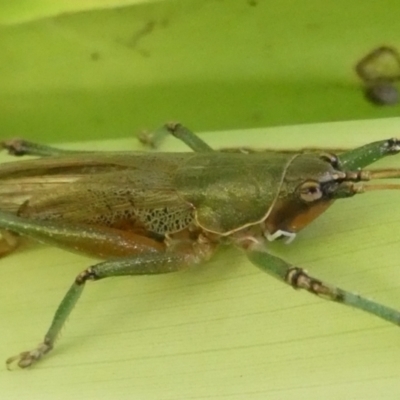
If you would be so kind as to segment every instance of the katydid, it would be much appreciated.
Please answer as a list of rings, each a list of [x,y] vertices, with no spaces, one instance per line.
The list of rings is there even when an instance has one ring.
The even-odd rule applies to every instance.
[[[320,297],[360,309],[397,325],[400,321],[399,311],[321,281],[311,276],[303,269],[269,253],[267,242],[278,239],[292,241],[297,233],[332,205],[335,201],[373,190],[400,189],[398,184],[364,182],[390,178],[400,178],[400,169],[363,169],[368,165],[386,156],[400,153],[400,140],[392,139],[375,142],[339,154],[311,152],[233,151],[215,151],[198,137],[180,124],[169,123],[160,132],[173,134],[189,146],[194,152],[174,153],[118,152],[78,152],[61,150],[20,140],[5,141],[1,145],[14,155],[34,155],[40,158],[0,164],[0,230],[4,233],[0,248],[3,253],[16,249],[20,235],[63,248],[93,255],[106,260],[87,268],[78,275],[60,303],[43,341],[34,349],[9,358],[6,362],[8,367],[15,362],[21,369],[33,365],[52,349],[63,325],[77,302],[87,282],[115,276],[157,274],[173,272],[209,260],[220,244],[230,244],[242,249],[256,266],[281,281],[297,289],[303,289]]]

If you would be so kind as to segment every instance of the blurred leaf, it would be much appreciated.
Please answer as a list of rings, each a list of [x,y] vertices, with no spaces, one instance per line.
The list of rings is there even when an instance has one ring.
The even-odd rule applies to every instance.
[[[91,11],[99,9],[106,9],[115,8],[143,3],[147,3],[156,1],[160,2],[169,0],[87,0],[83,1],[77,0],[33,0],[20,0],[16,2],[3,1],[1,5],[0,16],[0,24],[5,25],[10,25],[24,23],[35,20],[56,16],[63,13],[68,14],[85,11]]]
[[[399,107],[375,107],[364,99],[360,85],[353,69],[356,61],[376,46],[384,44],[396,46],[400,41],[397,16],[400,6],[398,0],[351,2],[345,0],[300,2],[293,0],[283,0],[278,3],[266,0],[166,0],[157,2],[89,1],[35,1],[3,2],[0,15],[3,24],[0,28],[0,99],[2,136],[23,136],[40,141],[58,141],[129,136],[139,129],[155,127],[168,120],[179,120],[196,130],[217,130],[335,120],[384,117],[399,115]]]

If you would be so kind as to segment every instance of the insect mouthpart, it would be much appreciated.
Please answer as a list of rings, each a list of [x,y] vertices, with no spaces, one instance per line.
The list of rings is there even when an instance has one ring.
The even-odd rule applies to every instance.
[[[332,180],[324,182],[320,184],[320,189],[322,193],[322,197],[326,199],[331,199],[329,200],[340,198],[352,196],[356,193],[355,187],[353,182],[348,182],[345,177],[340,176],[333,176]]]
[[[265,237],[268,241],[273,241],[277,239],[286,238],[285,243],[286,244],[290,244],[296,237],[296,233],[291,232],[282,230],[276,230],[273,234],[269,233],[267,230],[263,232]]]
[[[375,180],[400,178],[400,169],[387,169],[365,170],[361,170],[353,171],[341,172],[329,182],[325,182],[321,184],[323,190],[327,197],[334,199],[350,197],[360,193],[376,190],[400,190],[400,184],[365,184],[360,182],[367,182]]]

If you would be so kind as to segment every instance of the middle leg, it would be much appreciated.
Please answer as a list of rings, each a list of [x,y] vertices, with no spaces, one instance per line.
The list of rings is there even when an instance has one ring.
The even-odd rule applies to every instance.
[[[251,262],[265,272],[281,281],[290,285],[296,289],[303,289],[319,297],[356,308],[381,318],[396,325],[400,325],[400,311],[391,308],[359,295],[323,282],[309,275],[304,269],[290,264],[278,257],[271,255],[265,249],[261,249],[256,246],[247,250],[247,255]]]
[[[106,278],[130,275],[146,275],[167,273],[177,271],[194,264],[196,264],[208,258],[213,250],[213,248],[207,245],[188,245],[185,243],[179,244],[169,251],[161,253],[146,254],[103,262],[88,268],[79,274],[57,308],[50,326],[42,341],[37,347],[30,351],[25,351],[15,356],[10,357],[6,362],[8,369],[15,361],[19,367],[24,368],[30,366],[39,360],[46,354],[51,351],[59,334],[67,319],[80,297],[87,281],[94,281]]]

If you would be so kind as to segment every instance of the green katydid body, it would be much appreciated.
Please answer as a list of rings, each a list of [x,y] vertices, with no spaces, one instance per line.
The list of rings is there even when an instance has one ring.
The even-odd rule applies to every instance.
[[[45,220],[143,231],[145,235],[170,235],[195,225],[207,232],[225,236],[255,224],[260,224],[268,218],[277,200],[298,201],[293,195],[299,185],[308,178],[317,181],[328,180],[334,171],[332,165],[313,154],[253,153],[247,155],[239,153],[165,153],[161,154],[124,152],[120,153],[91,153],[0,164],[0,210],[12,212],[33,220]]]
[[[374,143],[343,153],[338,157],[331,154],[256,152],[216,152],[189,131],[179,125],[171,124],[165,127],[192,148],[195,153],[82,153],[70,154],[66,151],[21,141],[4,142],[3,146],[15,154],[40,155],[40,159],[0,164],[0,230],[4,231],[3,240],[10,244],[9,251],[16,246],[8,235],[22,235],[72,250],[89,253],[106,260],[87,268],[78,275],[58,307],[51,324],[41,344],[33,350],[24,352],[7,360],[7,367],[15,362],[22,368],[31,366],[52,349],[61,329],[79,298],[87,281],[125,275],[160,274],[179,270],[209,259],[220,242],[229,242],[243,249],[254,264],[274,277],[299,289],[304,289],[318,296],[363,310],[395,324],[400,324],[400,312],[342,289],[324,283],[308,275],[304,270],[268,253],[266,242],[287,235],[291,240],[294,235],[330,206],[335,199],[349,197],[366,190],[399,189],[399,185],[378,185],[362,186],[361,181],[386,178],[400,178],[400,170],[364,171],[363,167],[383,157],[400,152],[400,141],[393,139]]]

